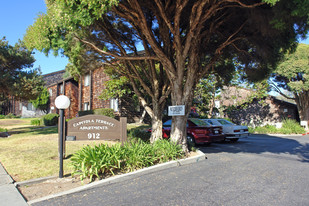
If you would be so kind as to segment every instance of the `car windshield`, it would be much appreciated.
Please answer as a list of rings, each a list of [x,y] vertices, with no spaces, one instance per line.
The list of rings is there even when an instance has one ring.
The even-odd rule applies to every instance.
[[[202,120],[198,119],[188,119],[195,124],[197,126],[210,126],[210,124]]]
[[[206,120],[206,122],[212,125],[216,125],[215,124],[214,122],[210,120]]]
[[[172,120],[167,120],[167,121],[163,123],[163,127],[171,127]]]
[[[221,120],[217,120],[220,124],[225,125],[234,125],[234,124],[224,119],[219,119]]]

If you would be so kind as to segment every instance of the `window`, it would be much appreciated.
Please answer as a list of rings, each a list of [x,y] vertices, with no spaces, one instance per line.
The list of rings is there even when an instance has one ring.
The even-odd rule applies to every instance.
[[[35,110],[32,104],[33,103],[28,103],[27,106],[27,110],[30,111],[34,111]]]
[[[163,127],[171,127],[172,121],[173,120],[167,120],[163,125]]]
[[[118,110],[118,99],[113,98],[111,99],[110,100],[110,108],[114,110],[116,113]]]
[[[52,97],[53,93],[52,89],[50,87],[49,92],[50,97]]]
[[[64,92],[64,88],[62,83],[60,86],[60,94],[63,94]]]
[[[90,74],[88,74],[84,76],[84,86],[89,86],[90,84]]]
[[[89,102],[85,102],[84,105],[83,111],[84,110],[85,111],[90,110],[90,106]]]

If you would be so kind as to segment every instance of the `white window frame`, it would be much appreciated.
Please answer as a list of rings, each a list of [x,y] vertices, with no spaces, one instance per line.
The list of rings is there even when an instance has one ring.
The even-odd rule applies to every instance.
[[[85,102],[84,104],[83,102],[83,111],[87,111],[90,110],[90,106],[89,102]]]
[[[35,111],[35,109],[32,103],[28,102],[27,106],[27,110],[30,111]]]
[[[84,77],[84,86],[89,86],[90,84],[90,76],[91,78],[90,74],[86,74]]]
[[[50,87],[49,92],[50,97],[54,96],[53,95],[53,91]]]
[[[64,85],[62,83],[60,86],[60,94],[64,94]]]

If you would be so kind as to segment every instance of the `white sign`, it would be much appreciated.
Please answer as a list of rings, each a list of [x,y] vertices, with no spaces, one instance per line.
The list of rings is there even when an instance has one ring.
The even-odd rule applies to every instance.
[[[169,106],[168,109],[168,116],[184,116],[185,114],[185,105],[179,105],[177,106]]]

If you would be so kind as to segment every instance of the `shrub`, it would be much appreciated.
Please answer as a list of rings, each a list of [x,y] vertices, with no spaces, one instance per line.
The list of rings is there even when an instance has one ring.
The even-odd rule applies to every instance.
[[[278,133],[278,130],[275,126],[271,125],[266,125],[262,127],[257,127],[251,132],[253,133],[266,134],[268,133],[273,134]]]
[[[133,139],[131,140],[136,139],[141,139],[142,141],[149,142],[151,134],[151,133],[144,130],[139,129],[135,128],[132,128],[132,129],[128,131],[128,138]]]
[[[271,125],[267,125],[262,127],[258,127],[252,130],[252,132],[250,130],[250,133],[254,133],[264,134],[268,133],[273,134],[277,133],[282,134],[303,134],[305,133],[305,129],[299,125],[299,123],[295,120],[290,119],[286,119],[283,121],[282,128],[278,129],[275,126]]]
[[[72,156],[71,160],[71,164],[73,167],[73,171],[72,175],[80,175],[81,180],[88,177],[92,180],[95,175],[98,178],[100,178],[102,174],[105,174],[109,173],[114,174],[114,170],[119,170],[121,161],[123,159],[123,155],[120,144],[118,144],[111,146],[100,144],[100,145],[92,147],[88,145],[77,152]]]
[[[289,119],[285,119],[283,122],[282,127],[279,131],[281,132],[279,133],[288,134],[303,134],[305,133],[305,129],[302,127],[300,125],[296,120]]]
[[[181,157],[182,155],[182,149],[181,145],[171,142],[165,139],[164,140],[156,141],[153,144],[154,149],[156,153],[157,159],[158,157],[158,162],[166,162],[171,160],[175,160]]]
[[[5,115],[0,115],[0,119],[4,119],[5,117]]]
[[[91,181],[95,177],[100,179],[102,177],[109,174],[115,175],[115,173],[122,172],[131,171],[156,164],[157,163],[164,162],[185,156],[184,155],[180,146],[165,140],[156,141],[154,144],[147,143],[139,139],[135,140],[136,141],[126,142],[122,147],[119,143],[111,146],[103,144],[93,147],[87,146],[75,153],[73,155],[71,159],[71,165],[73,169],[72,175],[80,175],[81,180],[88,177]]]
[[[94,111],[92,110],[88,110],[84,111],[78,111],[78,115],[79,117],[87,115],[94,114]]]
[[[98,115],[102,115],[107,116],[113,118],[115,118],[114,110],[113,109],[105,108],[99,108],[101,109],[96,109],[94,110],[94,114]]]
[[[42,117],[43,124],[46,126],[52,126],[57,125],[58,121],[58,119],[59,115],[54,113],[49,113],[51,114],[47,114]]]
[[[0,132],[7,132],[7,129],[1,128],[0,127]]]
[[[38,126],[42,125],[41,124],[41,120],[39,119],[35,119],[31,120],[31,125]]]
[[[10,113],[6,115],[5,118],[5,119],[9,119],[16,118],[16,116],[14,114]]]

